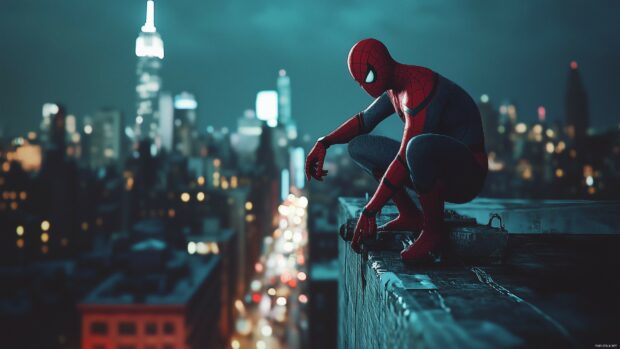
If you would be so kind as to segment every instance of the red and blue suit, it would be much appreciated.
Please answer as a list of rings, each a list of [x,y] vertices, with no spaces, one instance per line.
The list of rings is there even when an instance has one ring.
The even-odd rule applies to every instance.
[[[306,160],[306,176],[320,180],[328,173],[322,168],[326,151],[332,144],[348,144],[349,152],[354,161],[380,181],[377,189],[359,217],[352,242],[353,249],[359,251],[362,238],[371,238],[379,230],[405,230],[422,231],[414,243],[400,253],[405,261],[417,261],[425,259],[445,241],[444,217],[444,202],[464,203],[473,199],[481,191],[487,172],[487,159],[480,113],[473,99],[458,85],[428,68],[398,63],[391,56],[384,44],[375,39],[365,39],[354,45],[349,53],[348,64],[350,73],[363,89],[375,99],[369,107],[350,118],[330,134],[318,139]],[[380,122],[394,113],[404,122],[404,129],[400,142],[389,138],[369,134]],[[396,204],[399,214],[397,218],[378,228],[376,224],[376,214],[391,199]],[[408,193],[406,187],[418,193],[422,213]]]

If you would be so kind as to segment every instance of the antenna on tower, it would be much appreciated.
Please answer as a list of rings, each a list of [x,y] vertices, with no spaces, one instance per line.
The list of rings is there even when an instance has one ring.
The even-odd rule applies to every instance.
[[[154,1],[152,0],[147,0],[147,8],[146,19],[145,24],[141,27],[142,32],[156,32],[156,28],[154,24]]]

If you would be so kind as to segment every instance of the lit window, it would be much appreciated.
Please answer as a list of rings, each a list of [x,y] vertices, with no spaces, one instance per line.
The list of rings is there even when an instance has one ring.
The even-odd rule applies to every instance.
[[[181,201],[186,203],[189,202],[190,198],[190,194],[186,192],[185,192],[181,194]]]
[[[189,254],[195,254],[197,251],[197,244],[195,242],[191,241],[189,241],[187,246],[187,250]]]
[[[205,197],[205,194],[202,192],[198,192],[196,196],[197,200],[201,202],[204,201]]]
[[[547,142],[545,148],[548,154],[549,152],[550,154],[554,152],[555,148],[554,144],[552,142],[548,142],[548,144]]]

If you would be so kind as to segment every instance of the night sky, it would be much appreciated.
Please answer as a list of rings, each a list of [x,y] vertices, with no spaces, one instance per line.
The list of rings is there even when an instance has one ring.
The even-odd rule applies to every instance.
[[[243,110],[254,106],[256,91],[274,88],[278,70],[285,67],[291,76],[293,92],[293,114],[302,132],[318,137],[367,105],[371,100],[349,75],[346,65],[347,52],[355,42],[366,37],[375,37],[385,42],[395,59],[404,63],[428,66],[460,84],[475,97],[487,92],[495,104],[507,98],[516,102],[522,117],[531,121],[538,105],[546,105],[548,119],[563,118],[565,85],[570,61],[577,60],[590,98],[592,125],[599,128],[617,125],[620,120],[620,38],[620,1],[402,1],[264,0],[242,1],[156,0],[156,25],[164,40],[166,53],[163,71],[164,89],[176,93],[187,89],[198,97],[200,126],[212,125],[234,127]],[[59,101],[80,118],[104,106],[119,108],[133,118],[136,80],[134,45],[145,15],[146,0],[54,1],[32,0],[1,0],[0,5],[0,125],[6,136],[36,128],[41,118],[41,107],[44,102]],[[381,130],[398,137],[397,124],[393,121]]]

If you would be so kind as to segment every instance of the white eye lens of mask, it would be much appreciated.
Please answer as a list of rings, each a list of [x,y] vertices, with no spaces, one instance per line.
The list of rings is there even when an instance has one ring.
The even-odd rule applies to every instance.
[[[365,83],[370,83],[374,82],[375,78],[375,75],[373,70],[371,69],[369,69],[367,75],[365,79]]]

